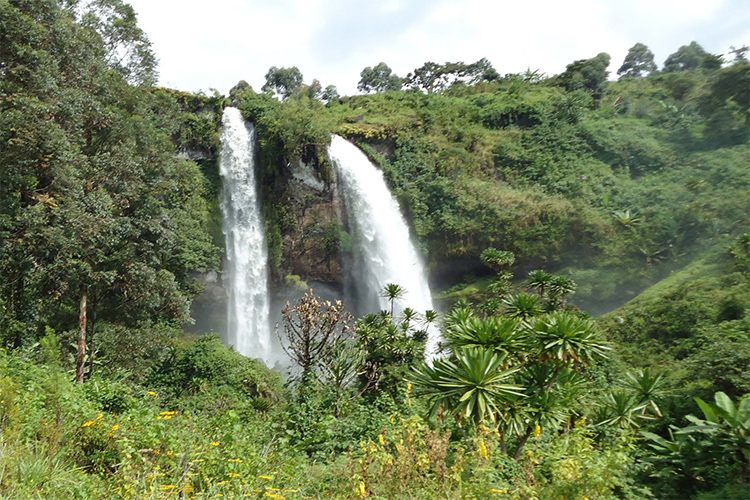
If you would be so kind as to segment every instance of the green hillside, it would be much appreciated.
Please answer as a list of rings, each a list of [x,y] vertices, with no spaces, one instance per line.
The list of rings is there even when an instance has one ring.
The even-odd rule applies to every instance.
[[[613,81],[608,54],[571,62],[561,75],[499,74],[485,58],[474,63],[426,63],[402,79],[383,63],[363,70],[359,96],[339,96],[334,86],[306,85],[298,69],[272,67],[262,90],[241,82],[226,95],[194,94],[156,87],[156,59],[131,7],[118,0],[78,2],[0,0],[0,498],[186,498],[577,499],[746,499],[750,478],[750,68],[743,46],[722,57],[705,52],[695,41],[675,50],[659,71],[647,46],[635,44]],[[343,268],[352,245],[333,196],[337,173],[326,150],[334,133],[353,141],[382,169],[428,268],[441,311],[375,311],[351,318],[344,304],[307,293],[285,307],[278,332],[291,359],[289,367],[270,367],[239,354],[213,334],[188,334],[191,306],[205,285],[197,278],[219,270],[223,248],[218,163],[221,113],[233,104],[255,125],[260,149],[260,183],[273,293],[299,289],[306,279],[343,288]],[[291,167],[301,162],[312,168],[326,189],[315,195],[291,189]],[[430,324],[442,331],[442,356],[426,364],[423,354]],[[391,283],[378,293],[392,302],[407,291]]]

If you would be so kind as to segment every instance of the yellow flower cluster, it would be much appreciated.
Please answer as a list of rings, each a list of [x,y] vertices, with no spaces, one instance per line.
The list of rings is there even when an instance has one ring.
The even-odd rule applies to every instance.
[[[88,427],[96,424],[98,420],[99,420],[103,418],[103,414],[101,412],[96,418],[95,420],[89,421],[83,424],[82,427]]]

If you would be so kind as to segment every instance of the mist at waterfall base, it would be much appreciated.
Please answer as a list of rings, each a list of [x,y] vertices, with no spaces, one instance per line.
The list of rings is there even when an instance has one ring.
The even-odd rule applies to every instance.
[[[381,295],[383,289],[389,282],[401,286],[406,292],[402,298],[395,301],[394,315],[408,307],[422,314],[427,310],[433,310],[432,297],[421,260],[411,242],[408,227],[397,202],[388,189],[382,171],[375,167],[361,150],[341,137],[334,135],[329,151],[331,159],[338,167],[339,183],[346,209],[348,222],[352,235],[352,292],[358,311],[371,312],[390,309],[389,300]],[[440,336],[438,329],[430,324],[425,352],[426,359],[431,360],[437,355]]]
[[[223,186],[221,205],[226,246],[228,284],[227,329],[225,341],[228,345],[233,345],[238,352],[246,356],[261,359],[269,364],[278,358],[269,326],[269,306],[267,253],[264,228],[260,208],[255,170],[255,132],[253,126],[245,121],[238,109],[227,107],[222,118],[223,128],[221,138],[220,172]]]

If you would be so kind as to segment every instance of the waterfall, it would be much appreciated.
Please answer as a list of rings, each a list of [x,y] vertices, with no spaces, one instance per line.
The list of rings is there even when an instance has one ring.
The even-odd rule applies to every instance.
[[[263,223],[261,216],[255,174],[255,132],[252,124],[246,122],[237,108],[227,107],[224,112],[222,122],[220,169],[223,185],[221,207],[223,215],[223,231],[225,235],[229,282],[228,291],[228,328],[226,342],[234,346],[238,352],[246,356],[271,362],[271,338],[269,324],[269,313],[267,255]]]
[[[399,312],[408,306],[421,313],[433,309],[432,298],[421,260],[410,240],[408,227],[397,202],[389,191],[381,171],[373,165],[362,151],[341,137],[334,135],[329,152],[340,173],[339,183],[346,206],[353,239],[355,292],[361,308],[371,311],[389,309],[388,299],[379,295],[387,283],[394,283],[406,289],[404,297],[395,303]],[[425,356],[429,361],[436,356],[440,336],[438,330],[431,326],[429,330]]]

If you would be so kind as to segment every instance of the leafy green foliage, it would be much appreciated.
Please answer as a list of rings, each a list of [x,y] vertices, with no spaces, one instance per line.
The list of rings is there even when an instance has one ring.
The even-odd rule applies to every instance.
[[[274,92],[280,95],[282,99],[286,99],[296,92],[301,86],[303,82],[303,76],[296,66],[289,68],[279,68],[272,66],[265,76],[266,82],[262,89],[265,92]]]
[[[654,56],[647,46],[641,43],[637,43],[630,48],[621,66],[616,73],[622,77],[634,77],[638,78],[646,76],[656,70],[657,66],[654,61]]]
[[[455,361],[444,359],[435,360],[432,367],[426,365],[417,369],[413,379],[420,391],[427,395],[432,409],[435,414],[442,404],[447,410],[461,418],[477,424],[486,421],[495,421],[509,395],[522,395],[523,387],[510,384],[511,376],[518,369],[499,370],[506,358],[505,354],[486,349],[468,348],[461,348],[454,352]]]
[[[392,73],[392,69],[382,62],[374,67],[366,67],[360,74],[361,78],[356,89],[366,93],[374,91],[375,92],[400,91],[403,84],[403,79]]]
[[[694,495],[696,490],[703,490],[719,487],[727,482],[745,488],[750,480],[750,435],[750,397],[745,396],[735,404],[724,392],[717,392],[714,396],[715,403],[707,403],[699,398],[695,398],[704,416],[703,420],[690,414],[686,417],[692,424],[683,428],[671,427],[669,440],[654,433],[643,432],[655,453],[651,458],[653,466],[658,476],[667,480],[665,486],[672,487],[677,495]]]

